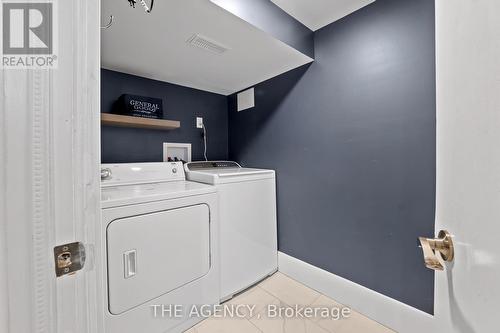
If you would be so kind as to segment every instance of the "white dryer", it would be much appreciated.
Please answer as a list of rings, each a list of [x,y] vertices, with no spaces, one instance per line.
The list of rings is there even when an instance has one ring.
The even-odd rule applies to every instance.
[[[146,332],[151,333],[181,332],[203,319],[189,316],[193,305],[218,304],[220,297],[219,289],[217,196],[215,187],[186,181],[182,163],[103,164],[101,173],[102,179],[102,223],[98,234],[97,253],[101,255],[96,267],[100,270],[103,283],[100,290],[103,317],[102,324],[104,333]]]
[[[218,188],[219,205],[221,274],[221,300],[224,301],[273,273],[277,270],[277,231],[275,171],[271,170],[243,168],[236,162],[216,161],[212,162],[192,162],[185,165],[187,179],[202,183],[214,185]]]

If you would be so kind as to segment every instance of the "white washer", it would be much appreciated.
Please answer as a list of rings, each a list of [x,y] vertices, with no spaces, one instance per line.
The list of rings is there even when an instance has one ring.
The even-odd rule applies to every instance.
[[[221,270],[221,300],[224,301],[273,273],[277,270],[277,232],[275,171],[270,170],[243,168],[236,162],[216,161],[212,162],[192,162],[185,165],[186,173],[189,180],[217,186],[219,199]]]
[[[104,282],[99,290],[102,300],[103,328],[106,333],[146,332],[151,333],[181,332],[203,319],[189,316],[193,305],[218,304],[220,297],[219,286],[218,245],[217,196],[215,187],[186,181],[182,163],[103,164],[101,174],[103,178],[101,199],[102,207],[102,223],[98,233],[97,252],[101,254],[97,266]],[[175,311],[179,310],[183,312],[178,317]]]

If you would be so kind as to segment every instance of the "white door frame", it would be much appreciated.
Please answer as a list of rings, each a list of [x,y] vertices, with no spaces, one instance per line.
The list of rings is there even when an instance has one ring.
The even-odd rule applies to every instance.
[[[73,332],[99,332],[96,314],[95,271],[92,267],[91,249],[100,213],[99,169],[100,153],[100,0],[55,0],[58,23],[54,28],[58,41],[58,68],[49,70],[0,69],[0,168],[0,218],[0,331],[12,333]],[[89,255],[85,269],[74,275],[56,279],[54,269],[53,246],[80,240],[87,244]]]

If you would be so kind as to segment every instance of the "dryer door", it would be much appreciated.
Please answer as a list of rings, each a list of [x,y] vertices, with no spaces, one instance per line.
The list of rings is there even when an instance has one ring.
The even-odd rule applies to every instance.
[[[169,292],[204,276],[210,270],[210,215],[208,205],[201,204],[193,206],[114,220],[107,228],[107,242],[109,309],[112,314],[119,314]]]

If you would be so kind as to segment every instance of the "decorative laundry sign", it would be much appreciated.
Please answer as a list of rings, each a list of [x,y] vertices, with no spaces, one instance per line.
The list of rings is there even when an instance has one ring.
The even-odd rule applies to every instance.
[[[117,106],[115,109],[117,113],[126,115],[146,118],[150,118],[159,119],[163,118],[163,108],[162,99],[142,96],[127,94],[123,94],[120,98]]]

